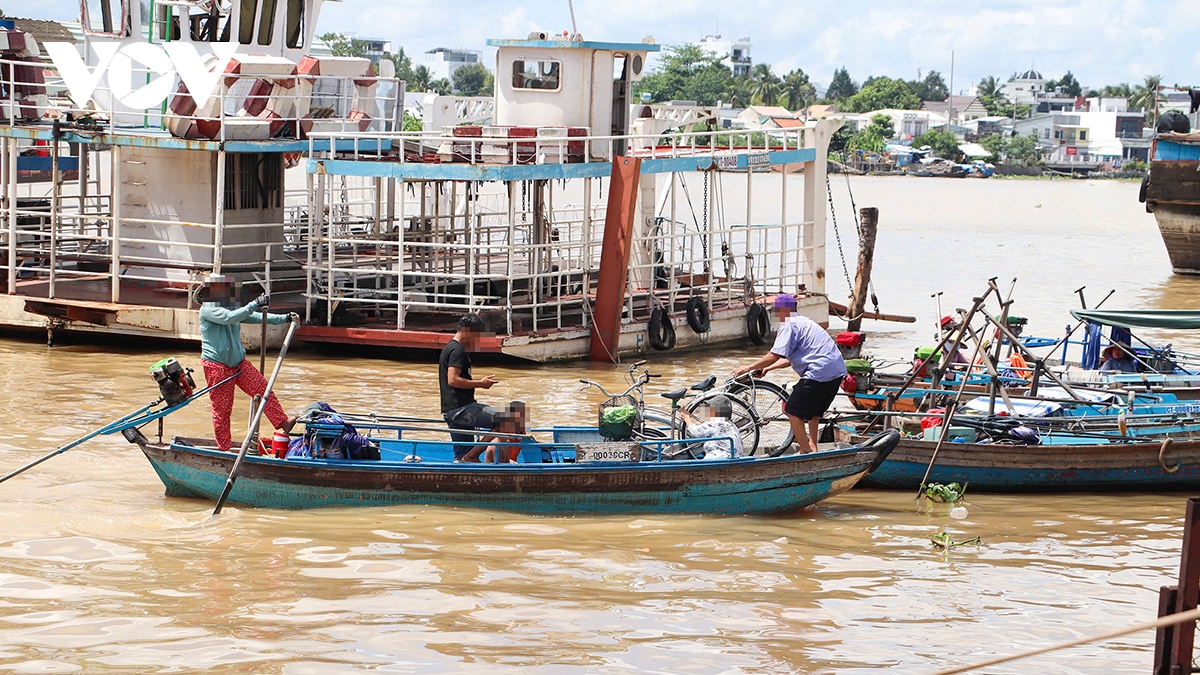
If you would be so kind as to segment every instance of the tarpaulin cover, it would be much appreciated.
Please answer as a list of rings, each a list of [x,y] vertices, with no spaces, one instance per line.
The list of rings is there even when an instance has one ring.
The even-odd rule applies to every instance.
[[[1200,329],[1200,310],[1072,310],[1071,315],[1080,320],[1085,320],[1105,325],[1133,328]]]

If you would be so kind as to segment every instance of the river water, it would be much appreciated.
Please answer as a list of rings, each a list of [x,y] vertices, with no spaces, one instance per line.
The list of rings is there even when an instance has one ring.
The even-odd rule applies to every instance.
[[[452,508],[406,507],[285,512],[232,507],[210,520],[211,502],[164,497],[161,484],[139,452],[119,438],[99,438],[0,486],[0,671],[18,673],[356,673],[365,672],[790,673],[927,672],[1148,620],[1155,616],[1157,589],[1177,575],[1184,497],[1180,495],[970,496],[967,516],[918,512],[911,493],[857,490],[800,513],[779,517],[548,517]],[[854,178],[856,204],[882,208],[875,283],[883,312],[919,315],[919,325],[867,324],[873,352],[902,359],[933,333],[933,292],[945,291],[944,306],[967,306],[994,275],[1004,287],[1017,277],[1014,312],[1030,317],[1030,332],[1060,334],[1081,285],[1092,302],[1116,287],[1111,307],[1196,307],[1197,281],[1172,276],[1153,221],[1136,202],[1136,183]],[[196,355],[161,346],[122,348],[67,345],[49,350],[34,341],[0,340],[0,467],[14,468],[156,397],[147,366],[175,353],[195,367]],[[320,399],[348,409],[417,413],[436,411],[436,368],[426,363],[307,353],[289,357],[277,390],[288,408]],[[582,364],[530,367],[478,365],[501,379],[488,400],[526,399],[538,426],[590,417],[598,396],[577,391],[581,376],[617,386],[620,369]],[[1143,673],[1150,671],[1153,633],[1146,632],[982,672]],[[757,352],[737,349],[660,358],[653,363],[663,390],[731,369]],[[194,406],[171,418],[168,433],[206,434],[206,407]],[[848,191],[840,176],[833,179],[842,238],[852,232]],[[846,295],[832,226],[828,257],[831,297]],[[944,529],[960,540],[980,536],[982,544],[936,552],[928,538]],[[1187,349],[1200,349],[1194,336],[1156,334]]]

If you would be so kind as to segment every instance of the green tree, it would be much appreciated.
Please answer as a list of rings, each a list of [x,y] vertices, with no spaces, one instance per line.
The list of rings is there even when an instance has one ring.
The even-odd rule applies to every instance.
[[[1129,100],[1129,105],[1143,109],[1146,113],[1144,118],[1146,126],[1151,126],[1157,123],[1157,120],[1152,119],[1159,96],[1159,92],[1162,84],[1162,75],[1146,75],[1142,84],[1133,87],[1132,96]]]
[[[915,109],[920,108],[922,102],[903,80],[880,77],[871,80],[862,87],[859,92],[839,104],[839,109],[845,112],[865,112],[884,109]]]
[[[978,141],[979,145],[990,153],[988,161],[995,161],[1003,156],[1008,146],[1008,140],[1001,134],[992,134],[982,138]]]
[[[750,105],[753,95],[753,83],[747,75],[730,79],[721,94],[721,100],[728,103],[734,107],[745,107]]]
[[[329,32],[319,36],[319,39],[326,43],[329,47],[333,55],[339,57],[365,57],[369,44],[365,41],[357,39],[342,33]]]
[[[884,114],[878,114],[873,116],[870,124],[853,137],[850,145],[855,148],[870,152],[880,152],[886,147],[886,141],[894,136],[894,130],[891,118]]]
[[[489,95],[493,93],[485,89],[488,83],[490,72],[486,67],[478,63],[472,63],[460,67],[455,70],[452,77],[453,88],[456,93],[462,96],[481,96]]]
[[[815,98],[815,89],[812,85],[807,74],[797,68],[784,76],[782,86],[782,99],[788,109],[794,111],[800,110],[808,106]]]
[[[700,105],[713,105],[729,92],[733,78],[732,71],[721,62],[721,57],[715,56],[698,45],[690,43],[666,48],[654,70],[640,81],[635,88],[635,94],[649,93],[652,101],[659,102],[674,100],[694,100]]]
[[[929,146],[935,156],[956,161],[961,157],[957,139],[954,134],[947,131],[938,129],[929,131],[912,139],[912,148],[920,148]]]
[[[411,84],[413,77],[412,61],[405,53],[404,47],[402,47],[396,52],[392,53],[387,56],[394,64],[397,78]]]
[[[855,134],[849,125],[843,125],[833,134],[830,141],[829,150],[832,153],[841,152],[850,145]]]
[[[931,69],[921,80],[908,81],[908,86],[921,101],[945,101],[949,95],[949,90],[940,72]]]
[[[410,80],[408,90],[416,92],[424,92],[429,91],[431,80],[431,74],[426,65],[418,65],[412,71],[412,79]]]
[[[830,101],[838,101],[843,99],[847,99],[858,93],[859,87],[851,78],[844,66],[835,70],[826,93],[826,99]]]
[[[754,66],[750,74],[750,78],[753,84],[752,93],[752,99],[755,103],[768,106],[776,106],[781,97],[782,87],[782,81],[772,70],[770,65],[761,63]]]
[[[1068,96],[1077,97],[1082,94],[1082,88],[1079,82],[1071,72],[1067,71],[1060,80],[1057,81],[1057,86],[1062,88],[1064,94]]]
[[[990,75],[981,78],[977,86],[977,90],[978,96],[982,99],[999,96],[1000,92],[1000,85],[996,77]]]
[[[1123,83],[1116,85],[1106,85],[1099,90],[1099,95],[1104,97],[1123,98],[1128,99],[1135,95],[1134,89],[1127,83]]]
[[[429,83],[427,90],[443,96],[447,96],[453,94],[453,85],[448,79],[442,78],[441,79],[435,80]]]
[[[1008,140],[1005,154],[1007,163],[1019,165],[1034,165],[1041,159],[1036,136],[1032,131],[1029,135],[1018,135]]]

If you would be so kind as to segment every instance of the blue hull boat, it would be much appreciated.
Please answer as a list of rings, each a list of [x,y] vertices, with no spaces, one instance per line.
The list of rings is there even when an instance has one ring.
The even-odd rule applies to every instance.
[[[251,507],[298,509],[338,506],[377,506],[403,504],[448,505],[558,514],[645,513],[761,514],[794,511],[851,489],[885,459],[900,437],[889,431],[854,447],[777,458],[749,457],[732,459],[636,461],[637,453],[628,453],[628,461],[577,462],[574,443],[522,443],[519,463],[495,465],[446,461],[447,442],[382,439],[380,461],[301,459],[247,456],[228,501]],[[236,455],[212,449],[208,440],[177,438],[165,444],[141,439],[136,440],[171,496],[216,499],[221,493]]]
[[[1078,444],[1016,445],[945,442],[938,453],[928,481],[936,483],[969,483],[971,491],[1014,492],[1061,492],[1084,491],[1110,492],[1200,489],[1200,440],[1158,438],[1123,442]],[[878,469],[860,483],[868,487],[918,490],[937,442],[903,437]]]

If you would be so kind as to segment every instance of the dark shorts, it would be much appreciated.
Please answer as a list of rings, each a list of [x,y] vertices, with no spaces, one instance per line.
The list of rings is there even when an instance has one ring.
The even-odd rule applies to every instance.
[[[818,418],[829,409],[838,392],[842,377],[825,382],[821,382],[809,379],[802,379],[794,386],[791,394],[785,406],[785,412],[789,415],[805,420]]]
[[[465,406],[443,413],[443,417],[449,427],[453,429],[478,430],[493,428],[496,409],[478,402],[474,402]],[[471,434],[452,434],[450,439],[457,444],[454,448],[455,459],[461,459],[475,447],[477,435]]]

